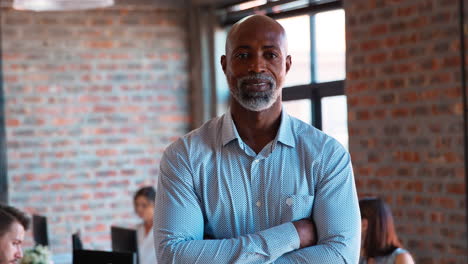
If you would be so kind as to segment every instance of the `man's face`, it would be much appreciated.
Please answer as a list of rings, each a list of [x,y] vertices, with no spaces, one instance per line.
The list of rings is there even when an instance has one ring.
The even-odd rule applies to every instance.
[[[21,248],[24,237],[25,231],[22,225],[18,222],[14,222],[3,236],[0,237],[0,264],[8,264],[15,263],[23,257],[22,248]]]
[[[221,62],[229,85],[231,94],[238,103],[245,108],[252,111],[261,111],[270,108],[279,98],[286,74],[290,67],[291,63],[291,58],[287,55],[286,38],[279,25],[273,24],[251,24],[247,26],[241,24],[229,37],[227,46],[226,55],[221,58]]]

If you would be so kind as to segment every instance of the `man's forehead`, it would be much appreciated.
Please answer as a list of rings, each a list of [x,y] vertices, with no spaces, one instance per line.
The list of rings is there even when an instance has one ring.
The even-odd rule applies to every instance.
[[[231,36],[231,39],[253,38],[273,41],[274,40],[280,40],[284,38],[284,36],[283,32],[274,29],[270,30],[265,28],[242,28],[242,29],[234,31]]]
[[[254,38],[244,37],[235,38],[231,40],[231,44],[233,49],[239,47],[248,47],[253,48],[254,46],[256,47],[269,48],[281,48],[283,45],[283,41],[281,38],[273,37],[275,36],[270,37],[266,37],[262,38],[258,36]]]
[[[234,48],[230,46],[244,45],[240,43],[247,42],[251,43],[258,42],[266,42],[265,45],[276,45],[280,48],[285,48],[287,51],[286,35],[283,27],[276,21],[268,17],[259,15],[253,15],[255,16],[248,17],[240,21],[233,26],[229,32],[226,43],[226,50]]]
[[[23,227],[20,223],[16,222],[14,222],[11,226],[8,233],[11,237],[15,239],[22,240],[24,236],[25,231]]]
[[[265,24],[255,23],[257,24],[246,25],[248,24],[241,24],[233,28],[232,29],[228,37],[229,38],[233,39],[247,37],[252,37],[267,39],[280,39],[284,38],[285,33],[283,28],[278,24],[269,23]]]
[[[276,31],[258,30],[254,30],[245,30],[233,32],[227,40],[226,48],[233,50],[239,48],[250,48],[257,47],[268,48],[287,49],[287,45],[285,35],[281,32]]]

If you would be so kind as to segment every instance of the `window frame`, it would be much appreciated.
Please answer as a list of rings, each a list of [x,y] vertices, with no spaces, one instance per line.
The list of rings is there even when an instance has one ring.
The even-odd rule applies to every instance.
[[[325,97],[344,95],[344,80],[339,80],[337,81],[326,82],[318,83],[313,83],[304,85],[292,86],[283,88],[282,92],[282,96],[283,102],[290,101],[305,99],[311,99],[312,125],[321,130],[322,128],[322,120],[321,99]]]

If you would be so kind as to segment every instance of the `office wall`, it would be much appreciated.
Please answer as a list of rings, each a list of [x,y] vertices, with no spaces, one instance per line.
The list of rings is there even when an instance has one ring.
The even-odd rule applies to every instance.
[[[390,203],[394,214],[398,232],[404,244],[414,255],[417,263],[466,263],[467,256],[465,167],[464,158],[464,132],[460,32],[459,21],[460,15],[459,0],[361,1],[345,1],[347,40],[347,68],[346,91],[348,97],[349,117],[350,150],[353,160],[358,191],[360,196],[380,196]]]
[[[155,185],[158,176],[159,162],[165,146],[188,131],[190,121],[189,112],[187,23],[185,11],[168,6],[163,8],[149,4],[132,6],[128,4],[110,9],[66,12],[36,12],[14,11],[5,4],[1,10],[3,63],[7,151],[9,203],[29,212],[48,216],[52,252],[56,254],[71,253],[70,234],[81,229],[86,248],[110,249],[109,228],[112,224],[129,226],[136,223],[132,203],[132,194],[142,185]],[[27,246],[32,244],[29,234]]]

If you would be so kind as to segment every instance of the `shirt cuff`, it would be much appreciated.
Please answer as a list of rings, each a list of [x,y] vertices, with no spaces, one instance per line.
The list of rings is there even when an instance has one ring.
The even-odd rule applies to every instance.
[[[291,244],[293,245],[293,250],[299,249],[300,247],[300,238],[298,233],[297,230],[292,222],[288,222],[288,223],[283,224],[288,226],[288,228],[292,231],[288,231],[288,233],[291,233],[291,240],[295,243]]]
[[[299,249],[300,244],[300,240],[297,231],[292,222],[288,222],[283,224],[276,226],[260,232],[262,237],[264,238],[269,248],[270,256],[275,259],[285,254],[294,250]]]

